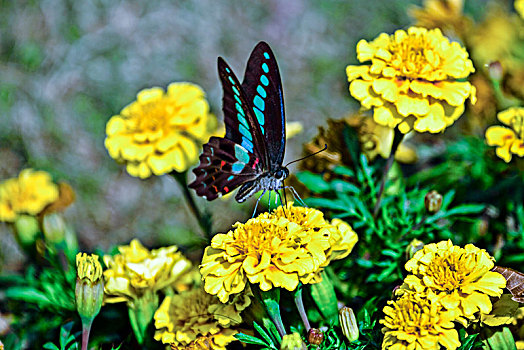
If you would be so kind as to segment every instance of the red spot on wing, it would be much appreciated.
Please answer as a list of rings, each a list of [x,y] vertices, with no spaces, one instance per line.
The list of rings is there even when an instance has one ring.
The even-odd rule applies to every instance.
[[[256,158],[254,163],[252,167],[252,169],[255,169],[257,165],[259,162],[259,158]]]
[[[229,188],[226,186],[225,185],[224,190],[227,194],[229,192]]]
[[[220,166],[221,168],[225,166],[224,165],[227,163],[223,160],[222,159]]]
[[[214,185],[212,185],[212,187],[217,194],[218,192],[218,188]]]

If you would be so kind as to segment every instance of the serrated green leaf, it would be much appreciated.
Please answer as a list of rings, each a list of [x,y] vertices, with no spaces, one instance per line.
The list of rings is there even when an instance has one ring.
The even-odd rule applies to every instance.
[[[266,342],[266,344],[272,344],[273,342],[269,334],[259,325],[255,322],[253,322],[253,325],[257,333],[258,332]]]
[[[268,346],[271,344],[266,343],[262,340],[253,336],[248,335],[243,333],[238,333],[234,335],[235,338],[242,342],[252,344],[263,346]]]

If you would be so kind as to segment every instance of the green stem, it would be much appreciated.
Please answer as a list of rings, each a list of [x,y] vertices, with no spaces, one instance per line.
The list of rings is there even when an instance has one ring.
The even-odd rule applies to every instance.
[[[88,344],[91,327],[92,322],[82,322],[82,345],[81,349],[83,350],[87,350],[88,348]]]
[[[296,290],[294,294],[294,300],[298,310],[307,332],[308,331],[312,328],[311,327],[304,306],[303,300],[302,297],[302,285],[299,285]]]
[[[169,174],[179,183],[179,184],[186,200],[192,213],[196,219],[205,237],[210,241],[211,235],[211,222],[208,218],[204,218],[197,206],[189,190],[187,183],[187,177],[186,172],[181,173],[174,171]]]
[[[394,159],[395,154],[401,142],[405,135],[396,128],[394,130],[394,138],[392,144],[391,151],[384,168],[383,173],[382,179],[376,201],[373,213],[373,218],[377,217],[380,206],[381,205],[382,197],[385,187],[385,185],[389,171],[393,165]]]

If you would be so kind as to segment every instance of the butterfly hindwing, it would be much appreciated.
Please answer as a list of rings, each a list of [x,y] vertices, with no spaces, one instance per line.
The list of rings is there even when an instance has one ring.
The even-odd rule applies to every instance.
[[[285,121],[283,93],[280,75],[277,63],[274,55],[268,44],[264,42],[260,42],[254,49],[249,58],[242,85],[246,98],[250,104],[264,137],[268,154],[270,170],[273,170],[282,165],[285,148]]]
[[[204,147],[203,152],[200,156],[200,165],[193,171],[198,178],[188,187],[195,189],[197,194],[204,197],[210,201],[228,193],[232,191],[247,181],[254,180],[260,171],[260,160],[254,154],[235,142],[224,138],[212,137]]]
[[[250,152],[255,153],[262,163],[264,168],[268,170],[269,162],[269,157],[266,147],[266,143],[258,123],[250,105],[236,76],[226,62],[220,56],[218,59],[218,70],[223,89],[223,109],[226,127],[226,138],[240,145]]]

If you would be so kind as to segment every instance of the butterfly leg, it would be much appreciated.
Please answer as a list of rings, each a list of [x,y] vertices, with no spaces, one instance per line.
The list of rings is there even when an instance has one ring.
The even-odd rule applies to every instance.
[[[263,193],[259,197],[256,202],[256,204],[251,218],[255,218],[253,217],[255,216],[258,205],[261,199],[264,195],[266,193],[267,189],[264,189]]]
[[[269,190],[268,206],[268,210],[270,213],[271,209],[271,196],[272,192],[273,191]]]
[[[285,186],[281,188],[284,189],[290,189],[293,195],[293,196],[299,203],[300,204],[305,207],[309,207],[307,205],[302,199],[298,193],[294,188],[295,187],[289,186]]]

